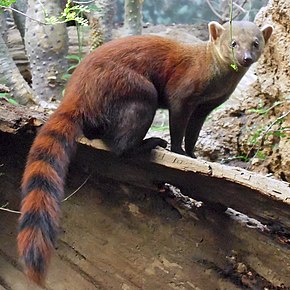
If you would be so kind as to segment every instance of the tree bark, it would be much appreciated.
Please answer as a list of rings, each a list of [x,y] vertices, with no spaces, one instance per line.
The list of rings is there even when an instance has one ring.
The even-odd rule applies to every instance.
[[[96,0],[95,2],[98,8],[99,7],[100,8],[100,12],[96,12],[92,13],[92,17],[95,22],[96,18],[100,24],[101,29],[103,36],[103,42],[107,42],[111,40],[112,40],[112,34],[113,26],[114,26],[113,22],[116,12],[116,0]],[[97,33],[98,31],[98,26],[97,28]]]
[[[0,11],[1,12],[0,15],[0,33],[4,41],[7,42],[8,35],[7,34],[7,26],[4,12],[2,12]]]
[[[142,4],[143,0],[125,0],[125,14],[124,25],[126,30],[126,34],[129,35],[137,35],[142,33]]]
[[[65,83],[62,77],[67,68],[67,59],[65,58],[68,52],[68,37],[65,24],[48,25],[37,22],[27,17],[26,22],[25,45],[32,72],[32,87],[36,94],[36,102],[49,102],[56,99],[61,99],[63,87]],[[60,15],[61,11],[61,0],[46,1],[42,2],[35,0],[28,0],[27,15],[37,20],[45,23],[45,12],[49,16],[56,15]]]
[[[23,15],[13,10],[12,12],[13,18],[18,30],[19,30],[23,42],[24,44],[25,29],[25,25],[26,17]],[[26,13],[27,9],[27,0],[17,0],[17,2],[12,5],[13,8],[23,13]]]
[[[100,150],[87,147],[85,151],[81,147],[70,167],[64,195],[71,198],[62,201],[62,211],[61,228],[56,250],[51,262],[47,279],[46,289],[125,289],[129,290],[208,289],[229,289],[233,290],[248,289],[290,289],[289,259],[290,251],[286,231],[284,235],[278,232],[271,233],[255,225],[252,220],[242,222],[238,222],[239,214],[231,215],[219,212],[200,203],[196,207],[189,197],[181,196],[177,189],[170,187],[164,190],[148,189],[102,177],[107,171],[100,171],[99,162],[93,162],[92,156],[101,157]],[[0,132],[0,157],[1,163],[0,172],[6,173],[0,176],[0,206],[8,203],[7,209],[18,210],[20,201],[19,185],[25,164],[25,160],[33,138],[26,130],[14,134]],[[36,290],[21,271],[20,263],[15,245],[18,214],[0,210],[0,289]],[[113,154],[105,153],[100,161],[105,163],[112,169],[115,165],[110,163]],[[124,161],[116,176],[120,177],[128,167]],[[133,171],[137,182],[140,171]],[[144,165],[145,159],[134,168]],[[173,170],[165,166],[164,172]],[[180,158],[176,155],[176,165]],[[225,185],[222,190],[230,190]],[[203,183],[205,188],[209,183]]]
[[[19,103],[24,105],[32,102],[34,96],[33,92],[20,73],[14,61],[10,55],[4,38],[2,36],[3,34],[5,38],[5,27],[6,27],[5,23],[4,14],[0,14],[0,23],[1,21],[0,30],[0,83],[5,85],[9,88],[11,96]]]
[[[182,289],[229,289],[237,290],[241,288],[258,289],[288,289],[290,285],[289,263],[290,195],[289,184],[243,170],[181,156],[165,150],[155,149],[149,154],[129,159],[119,158],[107,151],[99,142],[81,139],[77,151],[71,164],[66,184],[66,195],[68,199],[63,200],[62,231],[58,241],[58,249],[52,261],[47,281],[48,289],[171,289],[173,284]],[[6,173],[0,178],[0,206],[9,203],[8,209],[18,210],[20,201],[17,193],[27,154],[34,137],[33,131],[44,122],[45,116],[21,106],[15,107],[0,101],[0,157],[1,163],[0,172]],[[0,282],[5,281],[6,289],[14,289],[20,282],[23,289],[32,289],[24,275],[19,271],[18,256],[14,246],[18,215],[7,211],[0,211],[0,270]],[[230,209],[223,211],[229,206],[258,219],[254,220]],[[175,184],[178,188],[163,183]]]

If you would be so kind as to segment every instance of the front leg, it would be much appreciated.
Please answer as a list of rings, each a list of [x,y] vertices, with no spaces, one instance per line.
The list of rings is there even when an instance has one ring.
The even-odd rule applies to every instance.
[[[212,102],[213,103],[208,103],[199,105],[192,114],[188,122],[185,134],[185,150],[187,154],[188,155],[194,158],[196,158],[194,154],[194,148],[198,138],[201,129],[207,117],[213,109],[217,107],[220,103],[216,103]]]
[[[186,155],[185,151],[182,148],[182,143],[187,125],[189,119],[192,111],[193,110],[188,107],[174,107],[169,110],[169,123],[170,127],[171,145],[171,151],[179,154]]]

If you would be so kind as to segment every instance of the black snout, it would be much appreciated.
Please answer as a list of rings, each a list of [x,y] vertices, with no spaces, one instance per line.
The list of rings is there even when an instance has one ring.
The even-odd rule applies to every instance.
[[[251,65],[253,63],[253,59],[250,53],[248,52],[247,51],[244,55],[243,60],[243,66],[247,67]]]

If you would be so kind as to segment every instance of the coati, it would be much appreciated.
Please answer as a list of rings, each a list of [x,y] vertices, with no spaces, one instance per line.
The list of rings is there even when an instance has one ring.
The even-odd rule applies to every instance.
[[[229,97],[251,64],[258,60],[273,30],[271,26],[266,26],[260,30],[256,25],[250,22],[233,22],[231,39],[229,23],[221,25],[216,22],[209,22],[210,41],[204,43],[192,44],[182,44],[176,41],[156,36],[133,36],[111,41],[98,48],[84,59],[73,73],[65,91],[65,96],[60,106],[40,130],[30,150],[22,182],[22,196],[21,215],[19,221],[18,246],[20,256],[23,258],[28,276],[39,285],[43,285],[50,257],[55,244],[58,228],[60,212],[60,203],[63,197],[64,181],[71,156],[76,146],[76,138],[83,134],[89,138],[101,138],[117,155],[129,155],[152,149],[157,145],[166,146],[166,142],[158,138],[143,139],[151,124],[157,108],[165,108],[169,109],[171,144],[171,151],[194,157],[194,147],[201,128],[208,114]],[[231,69],[231,63],[236,63],[238,70]],[[182,141],[185,136],[185,152],[182,148]]]

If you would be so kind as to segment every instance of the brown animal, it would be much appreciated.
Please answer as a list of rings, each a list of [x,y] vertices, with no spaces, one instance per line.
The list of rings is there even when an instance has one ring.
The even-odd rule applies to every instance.
[[[229,97],[250,65],[259,58],[272,32],[272,27],[267,26],[260,30],[255,24],[248,22],[233,22],[233,37],[231,38],[228,23],[222,26],[212,21],[209,25],[210,41],[203,43],[190,45],[155,36],[133,36],[112,41],[98,48],[84,59],[73,74],[66,88],[63,102],[39,132],[31,148],[22,182],[22,205],[19,223],[18,244],[19,254],[23,258],[28,276],[38,284],[43,285],[50,257],[55,244],[59,222],[60,204],[63,197],[64,181],[71,156],[76,146],[76,140],[82,133],[89,138],[101,138],[117,155],[128,155],[150,150],[158,145],[166,146],[166,142],[158,138],[143,139],[151,124],[158,107],[169,109],[171,142],[171,150],[178,153],[194,156],[193,149],[206,116]],[[236,63],[239,71],[233,70],[230,65]],[[185,151],[181,147],[185,135]]]

